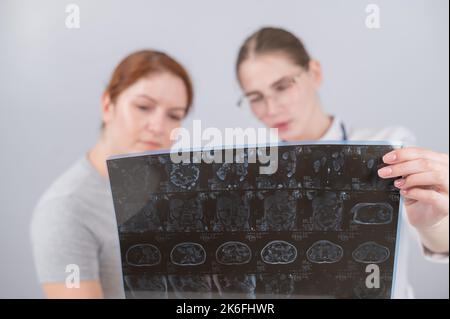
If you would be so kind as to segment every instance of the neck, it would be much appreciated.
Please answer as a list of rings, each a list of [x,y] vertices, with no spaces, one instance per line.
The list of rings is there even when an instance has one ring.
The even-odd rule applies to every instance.
[[[107,166],[106,164],[106,160],[111,154],[111,153],[102,135],[94,147],[89,151],[87,155],[88,159],[93,166],[99,173],[101,176],[106,177],[108,176]]]
[[[298,137],[298,140],[308,140],[312,141],[314,140],[318,140],[324,136],[331,126],[333,121],[333,117],[325,113],[319,103],[314,108],[314,110],[309,118],[307,126],[302,135]]]

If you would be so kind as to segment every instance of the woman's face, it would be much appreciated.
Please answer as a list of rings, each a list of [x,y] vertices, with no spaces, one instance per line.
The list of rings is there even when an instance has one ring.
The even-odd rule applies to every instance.
[[[240,65],[238,76],[249,106],[257,118],[270,128],[277,128],[279,136],[283,141],[296,140],[305,135],[305,131],[311,126],[310,120],[318,105],[317,89],[320,85],[321,79],[320,65],[315,61],[311,61],[308,71],[293,63],[284,53],[272,53],[268,54],[256,55],[247,59]]]
[[[188,99],[186,87],[182,79],[168,72],[162,72],[149,75],[140,79],[123,91],[113,104],[106,94],[103,99],[103,120],[105,124],[105,138],[108,145],[114,154],[120,154],[147,151],[161,149],[169,149],[172,144],[170,137],[172,130],[179,127],[186,114]]]

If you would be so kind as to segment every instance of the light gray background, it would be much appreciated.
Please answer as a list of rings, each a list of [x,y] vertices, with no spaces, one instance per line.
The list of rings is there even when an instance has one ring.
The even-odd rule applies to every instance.
[[[321,95],[326,110],[343,118],[350,124],[363,127],[379,127],[396,124],[405,125],[416,133],[420,145],[448,153],[449,111],[449,5],[447,0],[386,0],[382,1],[348,0],[232,0],[212,1],[208,0],[112,1],[73,0],[81,8],[81,29],[65,29],[65,7],[70,1],[0,0],[0,144],[1,148],[0,209],[0,297],[7,298],[23,297],[28,298],[41,297],[33,266],[28,234],[31,211],[39,197],[48,185],[96,141],[100,119],[100,96],[115,65],[127,54],[136,49],[155,48],[167,51],[183,62],[192,73],[197,93],[194,111],[186,124],[193,119],[201,119],[204,126],[227,127],[248,127],[259,125],[249,114],[240,112],[235,106],[239,93],[234,74],[234,63],[238,47],[248,34],[263,25],[278,25],[291,30],[301,37],[312,54],[322,62],[325,79]],[[418,297],[449,297],[448,265],[432,264],[423,260],[416,251],[411,257],[413,283]],[[365,6],[370,3],[379,4],[381,11],[381,30],[371,30],[365,27]]]

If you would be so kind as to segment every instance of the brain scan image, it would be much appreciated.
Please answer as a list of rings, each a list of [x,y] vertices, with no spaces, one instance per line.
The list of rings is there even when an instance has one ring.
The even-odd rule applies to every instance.
[[[222,195],[217,198],[216,211],[217,221],[214,227],[215,230],[235,231],[250,230],[250,208],[248,202],[244,199],[236,195]]]
[[[334,172],[338,172],[343,169],[344,163],[344,158],[342,153],[337,152],[333,152],[332,156],[330,158],[327,153],[322,151],[313,152],[313,171],[317,174],[322,173],[327,174],[331,174]]]
[[[278,158],[277,169],[275,173],[271,175],[260,175],[258,178],[258,188],[265,189],[276,189],[285,188],[298,187],[298,184],[295,179],[295,175],[297,168],[297,157],[298,149],[293,149],[291,150],[282,152]]]
[[[170,182],[174,185],[182,189],[187,190],[191,190],[196,186],[199,179],[200,171],[196,164],[186,163],[180,163],[178,164],[172,164],[170,175]]]
[[[199,265],[203,264],[206,260],[206,252],[202,245],[197,243],[189,242],[185,242],[176,245],[172,250],[170,254],[170,258],[172,263],[179,266],[192,266]]]
[[[329,231],[336,231],[341,230],[342,214],[342,203],[335,193],[327,192],[324,195],[315,197],[312,202],[313,214],[314,230]]]
[[[203,211],[201,202],[198,198],[180,199],[175,198],[170,201],[169,208],[169,215],[167,229],[169,231],[184,231],[188,232],[191,231],[202,231],[206,230],[206,226],[203,221]]]
[[[149,244],[139,244],[131,247],[127,250],[126,257],[126,261],[128,265],[135,266],[153,266],[159,264],[161,261],[161,254],[160,250],[156,246]]]
[[[358,224],[377,225],[387,224],[392,222],[393,216],[393,208],[390,204],[386,203],[359,203],[352,207],[351,212],[353,216],[353,221]]]
[[[285,241],[277,240],[278,241],[273,241],[269,243],[262,249],[261,253],[261,257],[264,262],[268,264],[287,264],[291,263],[295,261],[297,257],[297,250],[295,246]]]
[[[387,260],[390,256],[390,252],[388,248],[374,242],[366,242],[357,247],[353,252],[352,256],[355,261],[362,263],[381,263]]]
[[[250,247],[244,243],[235,241],[230,241],[220,245],[216,252],[216,259],[220,264],[227,265],[239,265],[249,263],[252,257],[252,252]]]
[[[264,223],[260,225],[260,229],[266,231],[266,230],[279,231],[294,230],[296,229],[297,213],[297,202],[295,198],[289,195],[288,191],[280,191],[264,199]]]
[[[231,189],[236,187],[245,180],[248,174],[248,168],[249,164],[247,162],[243,163],[236,163],[238,164],[225,163],[220,165],[216,172],[216,177],[222,182],[227,183],[227,188]]]
[[[323,263],[334,263],[338,262],[342,259],[343,255],[343,248],[338,245],[326,240],[321,240],[316,242],[307,250],[306,255],[308,260],[314,263],[322,264]]]

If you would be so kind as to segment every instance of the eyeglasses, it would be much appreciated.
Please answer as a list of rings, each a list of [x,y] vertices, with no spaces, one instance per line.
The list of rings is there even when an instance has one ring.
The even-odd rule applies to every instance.
[[[258,116],[262,116],[267,112],[268,100],[270,98],[278,105],[286,103],[292,100],[294,90],[295,84],[298,83],[298,78],[303,74],[301,73],[296,75],[283,77],[272,84],[270,89],[271,93],[266,95],[260,92],[255,92],[249,93],[243,96],[238,102],[238,107],[243,108],[248,107]]]

